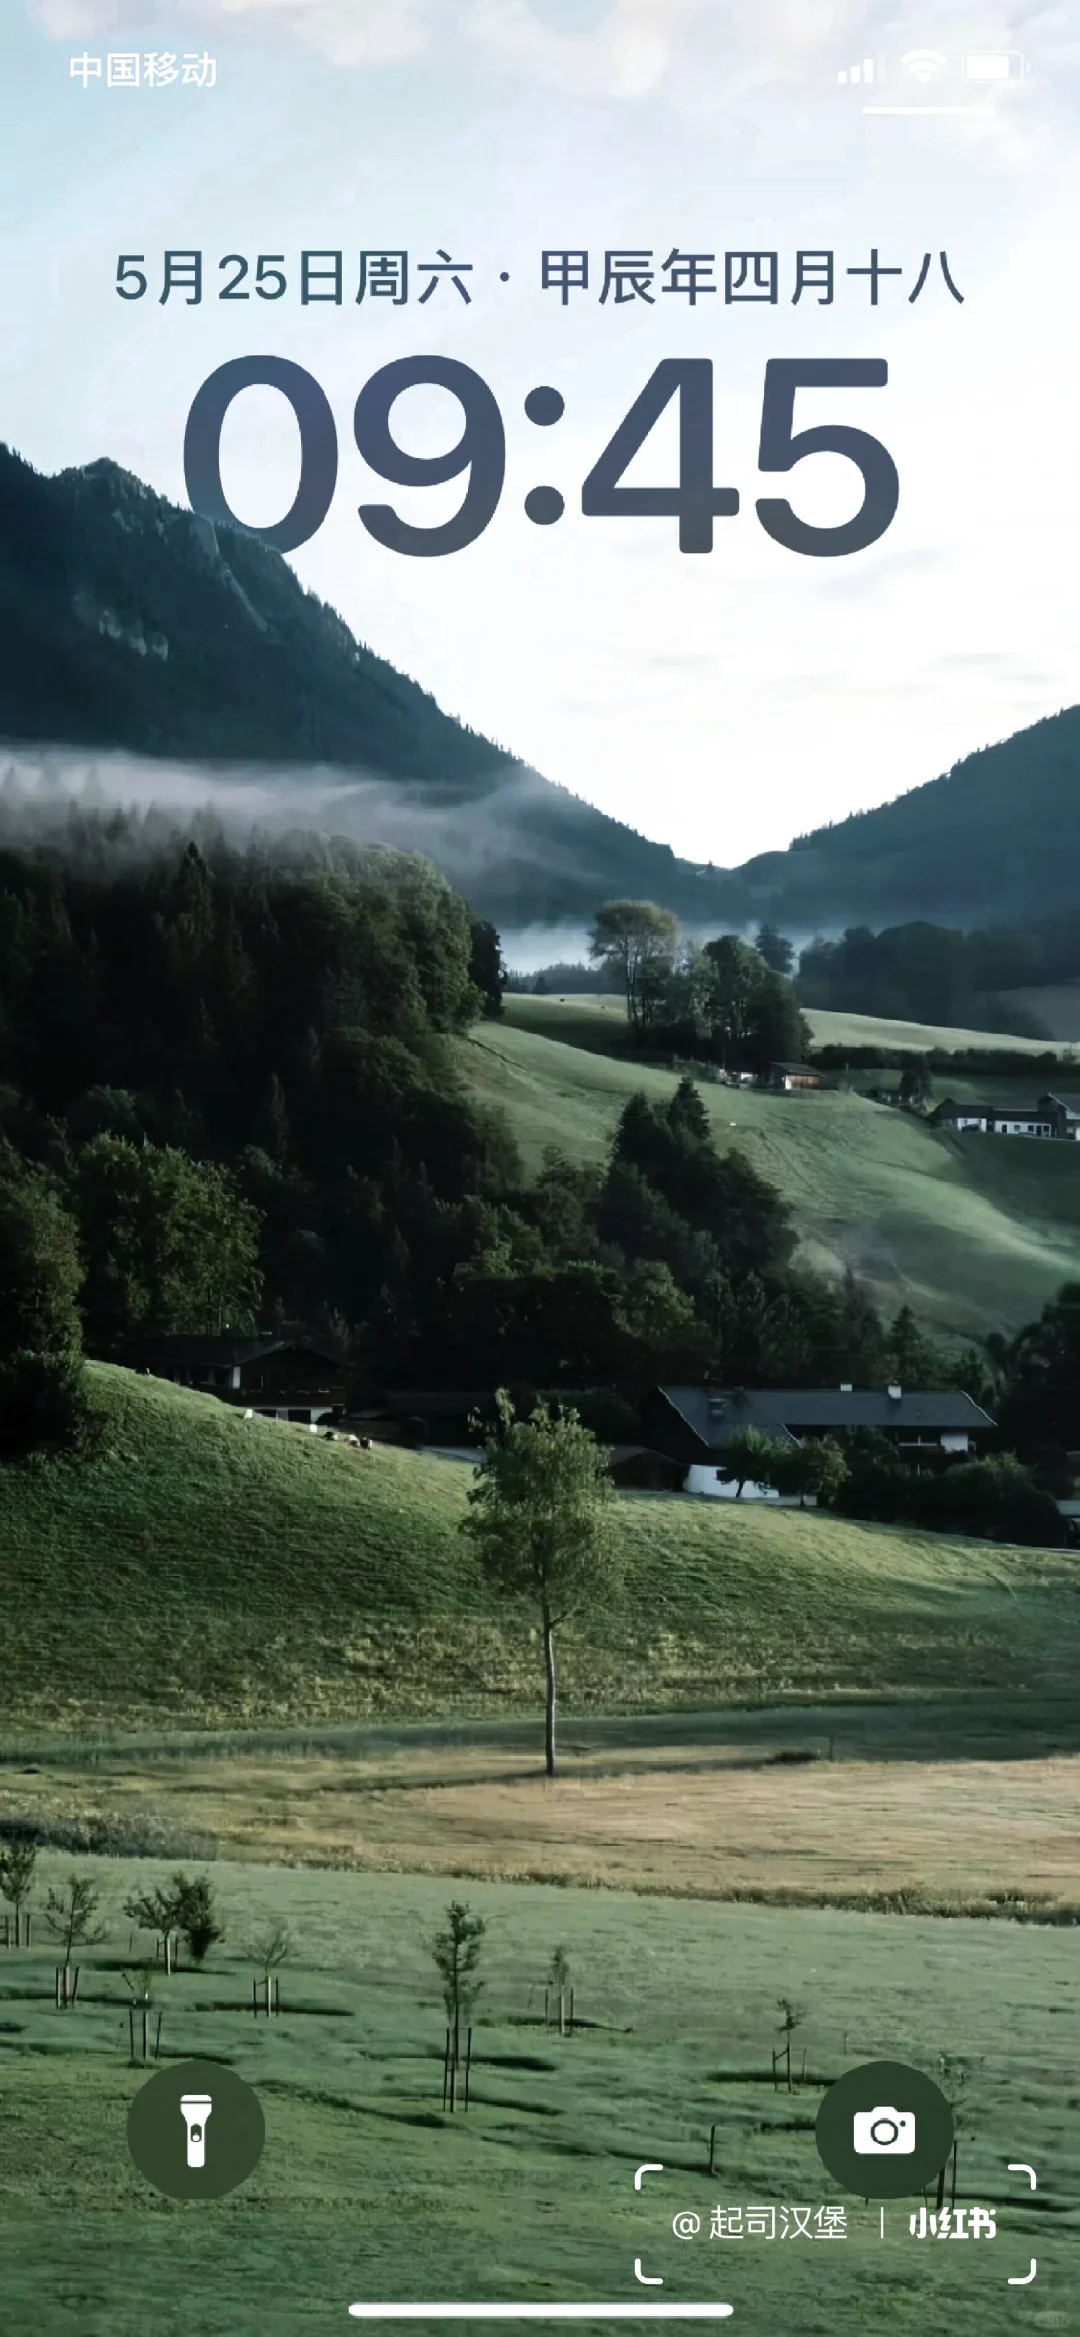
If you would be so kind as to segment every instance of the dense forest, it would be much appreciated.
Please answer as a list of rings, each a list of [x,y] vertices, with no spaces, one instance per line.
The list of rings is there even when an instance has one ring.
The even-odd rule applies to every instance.
[[[88,1339],[99,1347],[130,1329],[206,1330],[250,1320],[266,1305],[298,1318],[359,1323],[402,1304],[418,1259],[470,1246],[454,1215],[514,1175],[508,1133],[469,1109],[456,1084],[446,1042],[500,996],[491,961],[497,942],[425,861],[310,839],[274,859],[255,846],[240,855],[210,833],[141,859],[131,850],[133,823],[88,821],[69,840],[68,854],[0,852],[0,1125],[11,1148],[58,1178],[78,1218],[88,1268],[84,1300]]]
[[[1080,930],[1072,911],[1023,926],[959,931],[919,921],[875,931],[864,925],[848,927],[838,938],[817,938],[801,950],[798,965],[798,997],[809,1007],[1032,1037],[1049,1036],[1037,1016],[1003,993],[1029,986],[1067,982],[1080,977]]]
[[[882,1376],[885,1334],[854,1285],[838,1290],[792,1264],[796,1236],[777,1194],[740,1154],[717,1155],[693,1084],[684,1081],[667,1113],[636,1098],[625,1109],[604,1171],[581,1170],[552,1150],[540,1179],[526,1183],[507,1122],[477,1109],[462,1088],[451,1042],[502,1004],[498,938],[423,860],[315,837],[236,850],[211,828],[167,843],[132,818],[75,816],[46,844],[0,850],[0,1129],[8,1178],[32,1174],[73,1221],[83,1268],[79,1302],[89,1351],[105,1355],[130,1333],[292,1324],[335,1338],[361,1378],[481,1383],[501,1377],[635,1389],[666,1371],[724,1371],[742,1376]]]

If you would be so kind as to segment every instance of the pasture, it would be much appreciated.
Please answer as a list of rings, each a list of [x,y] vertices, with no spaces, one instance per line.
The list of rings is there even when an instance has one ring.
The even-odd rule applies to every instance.
[[[786,1096],[722,1087],[703,1080],[701,1090],[719,1147],[736,1146],[773,1182],[792,1208],[807,1260],[831,1272],[857,1269],[886,1313],[907,1302],[927,1325],[964,1338],[1017,1330],[1080,1268],[1080,1150],[1009,1140],[989,1164],[970,1145],[852,1091]],[[664,1101],[673,1093],[677,1074],[606,1050],[612,1024],[621,1037],[621,1025],[605,1000],[508,999],[506,1025],[487,1023],[461,1047],[460,1058],[471,1092],[508,1113],[529,1170],[536,1171],[548,1146],[558,1146],[570,1159],[598,1162],[605,1158],[617,1118],[633,1091]],[[546,1035],[565,1027],[568,1040]]]
[[[40,1840],[32,1949],[0,1949],[0,2220],[6,2337],[299,2337],[341,2327],[351,2300],[637,2299],[636,2256],[673,2301],[725,2298],[750,2336],[859,2337],[883,2322],[903,2336],[1005,2337],[1029,2313],[1068,2315],[1080,2265],[1075,2064],[1079,2005],[1075,1675],[1080,1632],[1075,1558],[865,1527],[818,1514],[620,1495],[625,1591],[610,1613],[562,1636],[563,1772],[551,1787],[540,1776],[540,1655],[532,1616],[493,1604],[458,1533],[470,1472],[422,1453],[351,1449],[132,1374],[94,1369],[103,1436],[95,1459],[0,1471],[5,1706],[0,1751],[0,1829]],[[818,2162],[811,2129],[823,2086],[858,2060],[910,2060],[945,2085],[960,2112],[959,2200],[996,2208],[999,2237],[959,2248],[911,2239],[906,2202],[879,2214],[840,2193]],[[208,2206],[165,2200],[138,2175],[124,2147],[127,2107],[151,2069],[131,2066],[126,1973],[148,1969],[164,2059],[219,2058],[259,2089],[268,2146],[249,2184]],[[445,2020],[429,1948],[450,1896],[465,1898],[488,1924],[468,2115],[443,2112],[440,2073]],[[202,1968],[164,1977],[123,1903],[180,1865],[210,1874],[226,1935]],[[83,1954],[78,2004],[58,2011],[42,1901],[74,1872],[91,1878],[107,1937]],[[713,2209],[765,2203],[782,2212],[845,2206],[844,2239],[710,2240]],[[281,1923],[293,1934],[276,2020],[251,2016],[261,1940]],[[580,2028],[565,2038],[543,2024],[543,1975],[557,1946],[569,1956]],[[773,2084],[782,1997],[797,2006],[794,2091]],[[1006,2283],[1037,2256],[1038,2308]],[[632,2171],[644,2159],[663,2162],[656,2188],[635,2194]],[[1037,2198],[1007,2171],[1016,2157],[1038,2166]],[[674,2237],[675,2212],[702,2219],[692,2240]]]
[[[951,1914],[1015,1912],[1079,1920],[1080,1717],[1067,1693],[940,1694],[929,1699],[732,1708],[566,1721],[555,1783],[541,1777],[537,1727],[517,1721],[238,1732],[103,1740],[82,1746],[30,1741],[0,1763],[0,1824],[31,1826],[39,1839],[75,1848],[151,1849],[367,1871],[397,1870],[707,1898]]]
[[[540,1654],[535,1615],[494,1598],[459,1527],[472,1474],[467,1466],[387,1446],[362,1452],[277,1421],[251,1420],[215,1399],[110,1367],[93,1367],[102,1427],[99,1453],[81,1464],[54,1461],[0,1470],[0,1530],[5,1586],[0,1632],[5,1692],[0,1748],[50,1736],[73,1742],[112,1731],[261,1727],[534,1713],[540,1700]],[[617,1496],[623,1585],[610,1610],[564,1632],[559,1676],[567,1709],[598,1713],[980,1690],[1057,1695],[1074,1675],[1080,1624],[1072,1553],[1008,1549],[793,1510],[647,1494]]]
[[[1010,1034],[809,1008],[804,1011],[817,1045],[866,1046],[918,1051],[941,1049],[949,1052],[999,1049],[1013,1053],[1037,1055],[1046,1052],[1051,1043],[1047,1038],[1028,1039]],[[1032,1012],[1042,1013],[1035,1001],[1041,993],[1016,993],[1017,998],[1030,997]]]
[[[1035,1056],[1046,1052],[1051,1043],[1048,1039],[1024,1039],[1013,1035],[809,1008],[804,1013],[817,1046],[877,1047],[917,1052],[1000,1049]],[[615,994],[547,995],[507,993],[503,1011],[514,1027],[565,1040],[584,1046],[628,1046],[624,1000]],[[1075,1011],[1080,985],[1066,985],[1061,992],[1015,992],[1016,999],[1032,1001],[1032,1011],[1039,1013],[1038,998],[1072,999],[1074,1030],[1055,1032],[1063,1041],[1080,1036],[1080,1012]]]
[[[633,2259],[663,2281],[666,2301],[725,2298],[749,2337],[835,2337],[884,2326],[905,2336],[997,2337],[1074,2313],[1080,2257],[1075,2050],[1080,1994],[1074,1931],[1007,1924],[736,1907],[482,1882],[456,1887],[487,1924],[468,2114],[441,2109],[442,2010],[429,1948],[451,1890],[431,1877],[341,1874],[219,1862],[210,1869],[228,1935],[203,1969],[153,1981],[165,2058],[220,2057],[258,2088],[268,2127],[263,2159],[245,2187],[205,2207],[162,2199],[137,2173],[124,2148],[127,2105],[150,2072],[130,2066],[123,1971],[150,1943],[131,1935],[122,1900],[162,1871],[143,1862],[85,1860],[109,1923],[110,1940],[84,1958],[78,2006],[55,2011],[49,1953],[0,1954],[0,2204],[5,2337],[293,2337],[345,2327],[351,2300],[640,2299]],[[959,2109],[959,2200],[996,2209],[997,2238],[955,2246],[912,2239],[905,2200],[880,2210],[842,2193],[818,2162],[811,2127],[823,2087],[847,2066],[881,2056],[915,2063],[942,2084]],[[764,2203],[783,2209],[844,2205],[848,2235],[822,2246],[810,2238],[710,2239],[714,2208]],[[281,1969],[281,2016],[256,2022],[249,2010],[256,1938],[279,1920],[291,1926],[296,1952]],[[543,2024],[543,1974],[557,1944],[569,1956],[581,2029],[565,2038]],[[784,1997],[798,2011],[792,2093],[770,2079]],[[1038,2195],[1007,2167],[1016,2158],[1037,2166]],[[1006,2283],[1038,2260],[1035,2297]],[[673,2236],[675,2212],[701,2218],[696,2237]],[[633,2169],[645,2159],[664,2167],[635,2194]],[[68,1863],[50,1858],[46,1880],[62,1879]]]

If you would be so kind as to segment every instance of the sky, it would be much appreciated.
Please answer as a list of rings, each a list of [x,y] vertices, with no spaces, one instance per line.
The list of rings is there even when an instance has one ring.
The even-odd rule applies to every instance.
[[[933,778],[966,753],[1080,698],[1076,579],[1080,483],[1075,451],[1080,7],[866,6],[832,0],[301,0],[8,0],[0,97],[0,254],[7,297],[0,360],[0,436],[46,472],[107,455],[184,504],[184,424],[198,388],[228,358],[272,354],[304,365],[330,401],[340,446],[336,496],[320,531],[290,556],[303,582],[338,609],[354,633],[508,751],[688,858],[727,866]],[[445,521],[461,502],[464,478],[422,489],[375,479],[353,444],[352,409],[364,381],[396,357],[454,357],[479,373],[499,402],[508,442],[505,486],[493,519],[472,546],[442,557],[406,557],[377,543],[356,515],[360,502],[389,502],[414,525]],[[680,553],[674,517],[583,516],[580,486],[657,365],[671,358],[712,360],[716,483],[739,489],[739,514],[717,519],[712,553]],[[794,428],[843,423],[879,436],[900,474],[898,511],[879,542],[843,558],[805,557],[772,540],[757,520],[757,496],[787,494],[800,518],[825,528],[851,517],[862,492],[849,460],[819,452],[782,479],[758,473],[758,439],[767,360],[884,358],[884,387],[798,390]],[[260,527],[280,520],[295,495],[299,433],[286,400],[261,387],[233,403],[222,431],[222,482],[237,517]],[[447,390],[422,386],[394,405],[393,434],[413,454],[440,454],[458,441],[462,410]],[[286,255],[281,301],[220,300],[227,256]],[[674,401],[628,469],[627,484],[673,485],[680,454]],[[777,302],[725,300],[725,253],[777,253]],[[408,301],[354,300],[363,250],[410,253]],[[600,302],[606,251],[651,253],[653,301]],[[300,304],[301,249],[343,251],[344,302]],[[165,248],[204,252],[203,300],[159,299]],[[718,291],[691,304],[662,271],[670,252],[712,255]],[[541,252],[588,251],[591,283],[567,300],[541,284]],[[834,299],[792,298],[798,250],[834,252]],[[214,59],[213,83],[146,84],[146,56]],[[527,419],[524,398],[538,384],[559,388],[566,411],[549,429]],[[144,254],[147,297],[127,302],[114,289],[119,254]],[[542,483],[565,498],[557,525],[532,524],[524,497]],[[470,302],[421,267],[441,250],[466,267]],[[107,86],[108,56],[139,56],[139,86]],[[965,57],[1006,56],[1006,81],[972,80]],[[872,249],[891,268],[872,307],[865,269]]]

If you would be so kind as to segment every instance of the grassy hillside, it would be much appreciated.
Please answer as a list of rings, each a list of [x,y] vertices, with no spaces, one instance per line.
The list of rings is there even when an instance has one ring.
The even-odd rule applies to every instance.
[[[817,1045],[891,1048],[915,1051],[985,1049],[1000,1049],[1037,1056],[1048,1051],[1047,1039],[1031,1040],[1004,1034],[809,1008],[803,1011]],[[505,1015],[513,1026],[588,1048],[618,1050],[629,1045],[624,1002],[619,996],[599,994],[566,996],[511,993],[505,997]],[[1038,999],[1072,1000],[1072,1028],[1061,1037],[1080,1037],[1080,984],[1063,987],[1055,992],[1036,990],[1014,993],[1017,1000],[1027,1001],[1038,1014]]]
[[[1048,1039],[1026,1039],[1009,1034],[807,1008],[806,1017],[818,1045],[878,1046],[885,1048],[920,1050],[942,1049],[952,1051],[1000,1049],[1037,1056],[1048,1051]],[[1041,993],[1034,992],[1015,995],[1030,997],[1034,1013],[1041,1011],[1034,1002]]]
[[[504,1018],[512,1027],[597,1052],[632,1052],[632,1045],[623,998],[612,994],[546,995],[508,993],[504,997]]]
[[[1080,1269],[1080,1152],[1071,1147],[954,1138],[852,1092],[787,1097],[702,1084],[718,1144],[739,1146],[790,1201],[810,1260],[837,1271],[853,1265],[889,1312],[906,1300],[927,1323],[967,1337],[1017,1328]],[[600,1050],[617,1018],[605,1001],[512,998],[505,1028],[489,1024],[462,1048],[467,1075],[476,1094],[507,1109],[530,1167],[555,1143],[572,1158],[598,1161],[604,1157],[616,1119],[634,1089],[667,1098],[675,1075]],[[538,1032],[567,1029],[570,1044]]]
[[[22,1731],[328,1721],[365,1715],[534,1711],[540,1686],[534,1619],[491,1605],[458,1529],[470,1476],[467,1467],[384,1447],[364,1454],[279,1423],[244,1418],[213,1399],[103,1366],[92,1375],[106,1425],[102,1454],[82,1467],[56,1461],[0,1471],[0,1534],[4,1587],[0,1634],[7,1741]],[[1074,1659],[1080,1631],[1074,1560],[1064,1553],[1008,1552],[817,1517],[650,1496],[620,1497],[626,1594],[610,1617],[566,1634],[561,1675],[568,1703],[613,1710],[815,1694],[1055,1684]]]

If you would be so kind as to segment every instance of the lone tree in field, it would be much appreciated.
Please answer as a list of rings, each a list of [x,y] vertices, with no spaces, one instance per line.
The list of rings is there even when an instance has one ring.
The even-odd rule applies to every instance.
[[[634,1038],[640,1042],[654,1017],[664,982],[673,969],[679,928],[676,916],[652,902],[622,899],[605,904],[597,913],[589,943],[590,962],[603,965],[615,972],[625,992],[628,1022]]]
[[[100,1901],[89,1877],[81,1877],[72,1873],[63,1891],[52,1889],[48,1892],[44,1914],[45,1926],[62,1947],[64,1976],[64,2002],[72,2001],[70,1974],[75,1949],[99,1944],[106,1936],[106,1928],[96,1921]]]
[[[612,1509],[613,1488],[597,1441],[573,1411],[555,1411],[541,1402],[527,1420],[517,1418],[506,1390],[497,1393],[498,1429],[478,1467],[462,1529],[474,1539],[486,1577],[503,1594],[536,1602],[542,1626],[546,1691],[546,1773],[551,1778],[556,1772],[556,1702],[555,1633],[562,1624],[588,1607],[600,1604],[612,1585],[616,1564]]]
[[[32,1888],[37,1858],[37,1847],[28,1841],[6,1843],[0,1850],[0,1895],[13,1907],[15,1916],[15,1945],[19,1946],[22,1930],[22,1914]]]
[[[442,1984],[444,2004],[451,2033],[454,2065],[460,2060],[460,2034],[462,2023],[468,2026],[475,2003],[483,1984],[476,1975],[487,1925],[483,1919],[473,1915],[467,1905],[454,1901],[447,1908],[445,1925],[432,1942],[432,1953]]]

